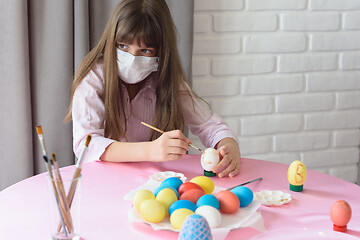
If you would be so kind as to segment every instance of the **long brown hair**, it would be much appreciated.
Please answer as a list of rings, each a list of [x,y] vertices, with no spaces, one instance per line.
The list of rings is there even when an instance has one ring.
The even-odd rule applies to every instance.
[[[122,97],[119,94],[119,79],[117,71],[116,50],[115,46],[117,42],[122,42],[131,43],[133,39],[143,40],[146,46],[158,49],[158,68],[156,80],[156,99],[155,112],[152,124],[157,127],[166,131],[177,129],[184,130],[185,126],[185,122],[179,101],[179,91],[181,86],[185,86],[185,89],[190,89],[188,93],[192,96],[196,96],[192,90],[187,86],[187,82],[181,64],[179,54],[177,49],[176,32],[175,26],[165,0],[123,0],[114,10],[110,19],[99,42],[85,57],[79,66],[76,72],[72,88],[72,100],[75,90],[97,61],[103,59],[103,74],[105,81],[103,94],[102,98],[105,106],[105,136],[117,140],[125,137],[126,130],[121,123],[121,119],[127,120],[124,116],[123,107]],[[71,110],[72,106],[71,100],[70,108],[65,119],[67,121],[71,120],[72,116]],[[157,138],[159,136],[156,132],[152,132],[149,140]]]

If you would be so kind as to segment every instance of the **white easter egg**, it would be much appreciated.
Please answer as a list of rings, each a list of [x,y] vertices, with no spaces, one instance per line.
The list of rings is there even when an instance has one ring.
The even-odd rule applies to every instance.
[[[218,227],[221,223],[222,217],[221,218],[221,213],[215,208],[209,205],[204,205],[199,207],[198,207],[195,212],[195,213],[200,215],[204,217],[207,221],[210,227],[210,228],[214,228]]]
[[[217,165],[220,160],[218,151],[213,148],[208,148],[206,149],[205,149],[201,156],[201,164],[204,170],[209,171],[213,171],[210,169],[216,165]]]

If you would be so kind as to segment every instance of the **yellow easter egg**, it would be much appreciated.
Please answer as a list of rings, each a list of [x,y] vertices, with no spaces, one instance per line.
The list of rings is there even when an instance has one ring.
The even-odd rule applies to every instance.
[[[291,185],[298,186],[303,185],[307,177],[307,172],[306,167],[304,163],[298,160],[297,160],[293,162],[289,166],[287,174],[288,180]]]
[[[136,192],[133,199],[133,205],[134,205],[136,209],[140,211],[140,206],[142,202],[148,199],[155,199],[155,195],[149,190],[145,189],[141,189]]]
[[[178,200],[176,193],[172,190],[168,188],[165,188],[160,191],[159,192],[156,196],[156,200],[160,202],[164,205],[166,212],[167,214],[168,212],[168,210],[171,204]]]
[[[211,194],[213,192],[214,188],[214,184],[212,180],[208,177],[204,176],[198,176],[191,179],[190,182],[192,182],[199,185],[204,191],[205,194]]]
[[[164,205],[160,202],[154,199],[147,199],[149,200],[145,200],[140,206],[140,213],[141,215],[145,220],[146,221],[150,222],[155,223],[161,222],[164,218],[166,213]]]
[[[178,209],[173,212],[170,217],[170,222],[175,229],[181,229],[182,225],[188,215],[194,214],[194,212],[188,209],[182,208],[180,209]]]

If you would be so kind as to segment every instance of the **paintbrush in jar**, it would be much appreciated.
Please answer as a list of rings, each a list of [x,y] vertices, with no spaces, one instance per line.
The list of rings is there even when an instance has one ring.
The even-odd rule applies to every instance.
[[[76,164],[76,168],[75,172],[73,176],[73,180],[74,180],[80,177],[81,172],[84,158],[85,155],[88,147],[91,140],[91,135],[88,135],[86,139],[85,146]],[[67,197],[70,205],[70,207],[74,196],[77,184],[77,181],[73,181],[70,188]]]
[[[60,218],[64,230],[64,234],[67,236],[71,229],[72,232],[72,225],[69,220],[67,216],[66,210],[64,208],[64,204],[59,197],[59,194],[55,184],[55,180],[52,171],[51,160],[48,159],[45,142],[43,131],[41,126],[37,126],[36,129],[37,133],[41,146],[43,154],[43,158],[46,164],[45,164],[47,169],[50,180],[52,183],[52,185],[56,201],[56,203],[58,207]],[[67,227],[68,229],[65,228]]]
[[[71,215],[70,210],[70,206],[67,199],[66,194],[64,187],[62,178],[60,173],[58,164],[57,162],[55,153],[52,153],[51,165],[53,166],[53,170],[55,177],[55,179],[59,195],[60,195],[60,202],[63,206],[65,211],[66,216],[65,217],[69,225],[68,224],[69,233],[72,233],[73,231],[73,224]],[[61,228],[57,230],[60,232]]]

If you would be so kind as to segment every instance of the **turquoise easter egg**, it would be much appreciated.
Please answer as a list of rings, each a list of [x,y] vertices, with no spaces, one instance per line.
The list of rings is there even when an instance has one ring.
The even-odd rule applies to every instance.
[[[213,207],[219,210],[219,205],[220,207],[219,201],[214,195],[208,194],[204,194],[206,195],[201,196],[198,200],[196,204],[197,208],[198,207],[205,205],[208,205]]]
[[[197,208],[195,204],[192,202],[188,200],[179,200],[170,205],[169,210],[169,216],[171,216],[171,215],[174,211],[178,209],[185,208],[190,210],[194,212]]]
[[[159,185],[162,186],[168,186],[172,187],[178,191],[180,185],[183,184],[183,181],[180,179],[176,177],[170,177],[166,179]]]
[[[240,202],[240,207],[245,207],[249,205],[253,200],[254,195],[253,194],[252,190],[247,187],[243,186],[238,186],[231,190],[231,192],[232,192],[239,198]]]

